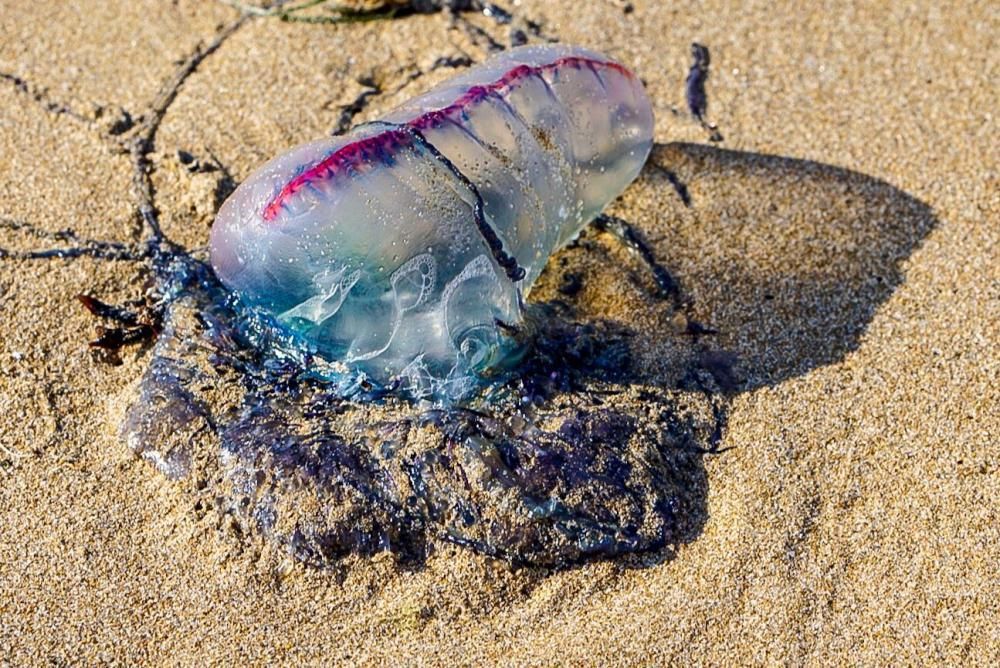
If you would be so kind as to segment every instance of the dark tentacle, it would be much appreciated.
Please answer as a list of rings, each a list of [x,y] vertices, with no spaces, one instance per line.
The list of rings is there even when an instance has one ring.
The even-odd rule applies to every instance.
[[[656,297],[663,299],[669,299],[677,306],[680,302],[680,290],[678,284],[666,268],[659,264],[652,250],[636,229],[629,223],[623,219],[605,214],[601,214],[592,223],[596,229],[606,232],[612,235],[628,248],[639,255],[644,264],[648,267],[657,285]]]

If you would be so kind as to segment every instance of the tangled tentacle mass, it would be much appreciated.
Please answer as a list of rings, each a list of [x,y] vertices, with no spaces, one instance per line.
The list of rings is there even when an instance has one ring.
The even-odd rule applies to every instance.
[[[607,324],[577,324],[551,312],[532,352],[516,370],[462,405],[431,408],[371,388],[353,387],[347,399],[343,387],[307,373],[301,363],[260,345],[260,337],[206,265],[180,254],[160,268],[163,292],[172,299],[137,401],[127,414],[122,433],[131,447],[173,479],[194,479],[196,488],[211,486],[217,502],[248,530],[260,531],[311,564],[328,565],[345,555],[391,551],[403,560],[420,560],[437,541],[447,541],[517,564],[561,566],[588,558],[654,550],[684,541],[703,519],[705,483],[700,457],[718,438],[718,417],[710,397],[701,391],[647,388],[636,398],[626,335]]]

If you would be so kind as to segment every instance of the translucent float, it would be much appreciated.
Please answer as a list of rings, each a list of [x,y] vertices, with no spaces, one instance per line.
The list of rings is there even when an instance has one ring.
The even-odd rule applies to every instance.
[[[217,276],[249,310],[269,320],[312,356],[383,384],[392,383],[417,395],[461,393],[470,377],[497,369],[517,356],[525,316],[524,300],[551,254],[571,240],[638,175],[652,146],[653,115],[641,82],[623,66],[593,51],[564,46],[532,46],[511,50],[444,83],[387,114],[384,119],[358,126],[344,136],[322,139],[295,147],[262,166],[236,190],[220,210],[211,233],[211,262]]]

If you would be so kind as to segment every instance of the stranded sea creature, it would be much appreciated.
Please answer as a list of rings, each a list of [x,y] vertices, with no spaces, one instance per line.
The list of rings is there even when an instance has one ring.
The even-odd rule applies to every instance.
[[[684,542],[699,529],[705,486],[700,456],[719,445],[726,412],[706,389],[707,372],[687,340],[674,352],[680,387],[637,386],[628,327],[599,320],[576,322],[567,303],[525,304],[527,293],[551,253],[571,238],[636,176],[649,150],[652,117],[641,86],[622,66],[583,50],[555,47],[513,51],[338,139],[309,143],[275,160],[245,182],[222,209],[212,233],[211,266],[160,237],[149,246],[154,289],[144,310],[112,309],[91,299],[84,302],[130,340],[146,324],[157,334],[150,361],[123,421],[122,436],[134,451],[191,492],[198,514],[214,512],[237,539],[258,532],[309,563],[328,567],[346,555],[386,551],[417,562],[445,541],[518,564],[561,566],[584,559],[655,550]],[[597,221],[645,258],[651,254],[623,222],[605,218]],[[514,364],[521,332],[534,329],[532,344]],[[653,269],[662,293],[671,286]],[[434,408],[412,396],[437,398]]]
[[[395,384],[418,396],[456,397],[469,389],[469,376],[503,366],[520,352],[517,333],[524,329],[524,300],[551,254],[571,240],[639,174],[652,146],[653,114],[641,82],[625,67],[595,52],[567,46],[533,46],[513,49],[442,84],[374,122],[361,125],[345,135],[302,144],[268,162],[243,183],[222,207],[211,232],[211,261],[217,277],[257,316],[288,335],[288,341],[336,369],[361,374],[383,385]]]
[[[700,339],[711,331],[689,320],[684,332],[633,330],[556,301],[541,305],[551,317],[538,319],[536,343],[512,373],[498,374],[460,402],[432,408],[361,381],[346,388],[310,371],[309,354],[290,359],[270,337],[306,339],[299,329],[232,298],[206,263],[169,240],[159,226],[148,160],[157,126],[186,75],[241,24],[235,21],[180,65],[127,145],[134,165],[134,196],[148,236],[137,246],[78,238],[72,231],[50,232],[0,217],[0,228],[69,245],[35,252],[0,249],[0,259],[90,258],[149,262],[151,285],[145,299],[118,308],[85,296],[83,305],[107,322],[94,346],[107,351],[156,338],[138,388],[129,388],[121,432],[132,449],[188,491],[200,527],[215,526],[241,552],[252,529],[313,565],[336,565],[344,555],[389,551],[401,558],[420,558],[448,542],[518,564],[562,566],[586,559],[657,550],[694,538],[706,516],[703,453],[718,451],[726,427],[728,399],[740,386],[732,356]],[[925,206],[881,182],[843,170],[777,157],[682,148],[675,150],[714,164],[708,172],[765,175],[777,192],[827,190],[835,215],[849,214],[833,233],[861,230],[869,256],[844,258],[835,276],[783,276],[779,310],[798,326],[798,311],[838,294],[822,311],[845,313],[817,326],[811,343],[840,342],[829,331],[860,331],[872,309],[900,281],[896,266],[934,223]],[[483,216],[472,216],[494,278],[520,286],[522,298],[541,259],[519,253],[509,224],[486,217],[486,187],[437,155],[421,134],[401,134],[399,155],[428,162],[469,213],[482,201]],[[581,262],[562,274],[564,296],[581,291],[581,270],[604,281],[614,269],[571,250],[548,270]],[[704,123],[708,51],[698,46],[687,89],[691,112]],[[645,259],[650,252],[618,222],[598,219],[601,228],[618,235]],[[790,366],[758,368],[758,382],[771,383],[805,363],[797,357]],[[631,357],[641,347],[656,349],[661,369],[651,374]],[[816,244],[812,225],[795,247],[805,254],[843,244]],[[774,219],[784,246],[793,209],[776,208]],[[744,286],[743,299],[772,287],[766,272]],[[692,201],[677,177],[657,164],[651,172],[664,174],[688,207]],[[412,308],[424,285],[394,280]],[[742,205],[734,198],[716,205],[717,225]],[[381,154],[356,163],[384,176]],[[335,303],[353,280],[344,271],[333,295]],[[581,120],[567,104],[563,124],[569,127]],[[482,108],[510,101],[496,91]],[[512,112],[501,110],[496,119],[521,122]],[[73,113],[54,103],[45,103],[52,113]],[[781,346],[760,351],[770,361]],[[671,286],[653,271],[663,293]],[[178,156],[191,173],[192,156]],[[492,228],[500,247],[485,240]],[[511,163],[516,171],[538,162]],[[887,236],[884,220],[898,222]],[[871,294],[872,275],[882,288]],[[886,217],[886,201],[898,207]]]

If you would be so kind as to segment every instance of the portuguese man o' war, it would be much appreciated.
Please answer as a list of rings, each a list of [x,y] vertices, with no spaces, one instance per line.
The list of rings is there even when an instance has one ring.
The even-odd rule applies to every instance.
[[[218,529],[238,542],[258,533],[309,564],[334,567],[344,556],[390,552],[402,561],[418,563],[447,543],[519,565],[561,567],[589,559],[665,550],[691,539],[704,519],[705,478],[700,458],[718,446],[726,420],[719,360],[698,342],[697,327],[656,344],[668,375],[644,383],[628,326],[582,313],[552,294],[551,274],[528,295],[550,255],[568,242],[636,177],[651,148],[652,114],[640,82],[619,64],[582,49],[549,46],[512,51],[341,137],[302,145],[258,170],[224,204],[211,234],[211,265],[168,240],[151,224],[151,289],[138,311],[84,298],[88,310],[118,325],[94,343],[111,348],[155,336],[149,364],[122,418],[121,435],[132,450],[193,494],[198,515],[215,514]],[[669,289],[666,273],[628,224],[601,214],[594,225],[617,236],[651,267],[662,297]]]
[[[258,533],[298,558],[321,567],[337,566],[344,556],[385,552],[417,564],[449,543],[522,566],[562,567],[595,558],[658,552],[631,563],[650,564],[696,536],[707,517],[704,454],[721,451],[732,396],[744,386],[737,356],[714,347],[712,330],[689,318],[682,302],[649,301],[636,330],[591,297],[572,304],[584,281],[618,298],[611,263],[585,258],[600,246],[590,234],[551,263],[526,308],[527,296],[547,259],[635,177],[649,151],[652,117],[642,87],[622,66],[580,49],[549,47],[513,51],[340,138],[305,145],[263,167],[225,204],[212,235],[212,267],[165,235],[157,216],[150,156],[157,127],[184,78],[241,23],[235,21],[181,64],[127,143],[133,166],[133,196],[146,233],[140,254],[125,244],[79,239],[70,231],[32,234],[77,245],[1,256],[22,258],[83,257],[148,261],[151,282],[144,298],[117,307],[83,295],[85,307],[108,324],[92,344],[113,359],[119,347],[155,339],[143,377],[108,408],[124,407],[120,433],[131,449],[189,492],[188,529],[214,526],[233,550],[257,559],[248,536]],[[846,215],[833,234],[861,233],[855,246],[872,252],[851,260],[854,288],[839,269],[835,276],[780,276],[782,285],[766,324],[802,336],[797,318],[826,295],[838,294],[833,306],[878,304],[898,282],[897,265],[934,223],[925,206],[882,182],[817,163],[682,145],[662,146],[638,189],[646,191],[670,184],[690,207],[688,188],[660,162],[673,156],[714,178],[731,171],[736,196],[716,203],[710,218],[726,229],[748,179],[779,194],[826,189],[835,212]],[[651,268],[662,298],[677,287],[626,221],[600,215],[593,226],[617,236]],[[705,126],[708,50],[697,44],[686,90],[691,114]],[[816,362],[796,357],[773,365],[781,346],[762,350],[754,382],[771,384]],[[772,237],[808,254],[818,247],[811,225],[797,239],[786,231],[796,210],[773,206]],[[725,336],[753,347],[756,336],[733,320],[746,311],[711,310],[733,329]],[[773,273],[748,277],[743,294],[772,298]],[[819,324],[817,330],[864,331],[850,317]],[[519,329],[532,329],[532,344],[513,367]],[[867,287],[872,276],[890,278],[873,302]],[[472,377],[507,363],[513,368],[476,383]],[[218,160],[217,195],[231,178]],[[178,150],[178,159],[192,173],[193,156]],[[626,319],[638,316],[634,302],[624,309]],[[412,395],[447,399],[432,405]],[[885,216],[887,200],[901,207]],[[29,226],[5,220],[8,230]]]
[[[211,262],[217,276],[247,308],[330,369],[360,374],[384,386],[393,384],[419,396],[455,397],[469,388],[468,376],[497,369],[516,358],[521,346],[515,334],[525,328],[524,301],[551,254],[571,240],[637,177],[652,147],[652,108],[640,81],[621,64],[582,48],[551,45],[515,48],[445,82],[375,121],[358,126],[346,134],[297,146],[259,168],[222,206],[211,232]]]

